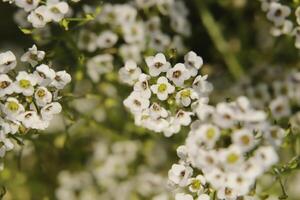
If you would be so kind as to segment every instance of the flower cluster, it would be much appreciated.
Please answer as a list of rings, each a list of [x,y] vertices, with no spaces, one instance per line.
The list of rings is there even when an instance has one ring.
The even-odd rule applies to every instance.
[[[298,7],[294,10],[294,14],[295,22],[291,19],[287,19],[290,17],[292,19],[291,14],[293,10],[288,5],[284,5],[279,2],[279,0],[260,0],[261,2],[261,7],[263,11],[267,13],[267,19],[271,21],[274,25],[271,30],[271,34],[276,37],[282,35],[290,35],[295,37],[295,47],[299,49],[300,47],[300,7]]]
[[[138,153],[142,150],[139,142],[135,141],[120,141],[111,145],[109,142],[101,140],[101,142],[96,142],[93,149],[93,153],[89,161],[85,170],[76,172],[63,171],[59,173],[58,178],[59,186],[56,190],[56,196],[58,200],[70,199],[75,200],[98,199],[126,200],[135,197],[138,199],[168,200],[169,195],[167,195],[166,178],[154,173],[145,166],[139,166],[136,173],[132,174],[132,165],[138,158]]]
[[[23,9],[21,16],[25,12],[30,14],[26,14],[27,16],[27,21],[32,24],[33,27],[37,28],[41,28],[45,26],[48,23],[52,21],[55,22],[60,22],[68,12],[69,10],[69,6],[66,2],[58,0],[47,0],[45,4],[43,3],[39,0],[3,0],[4,2],[6,1],[10,1],[8,2],[13,3],[18,7]]]
[[[119,57],[122,60],[133,60],[138,63],[142,61],[142,56],[147,52],[155,50],[155,51],[164,52],[168,49],[176,49],[179,56],[186,52],[183,43],[183,37],[190,36],[190,26],[187,19],[187,11],[183,1],[156,1],[150,5],[148,2],[137,1],[132,3],[116,4],[105,3],[102,7],[102,10],[93,22],[87,24],[87,28],[81,30],[78,41],[78,47],[83,50],[97,54],[87,60],[87,73],[94,82],[98,82],[102,74],[113,71],[113,65]],[[168,19],[171,23],[171,33],[164,32],[163,29]],[[84,7],[87,13],[91,11],[95,7]],[[149,10],[145,8],[146,4],[150,6]]]
[[[40,64],[44,58],[45,52],[37,50],[35,45],[21,57],[21,61],[31,65],[32,72],[22,71],[16,72],[17,60],[15,55],[10,51],[0,53],[0,108],[1,112],[0,119],[0,136],[1,140],[0,157],[4,157],[6,151],[8,151],[12,149],[14,145],[10,140],[10,135],[16,134],[18,131],[25,132],[31,129],[43,130],[48,127],[50,121],[53,117],[53,115],[60,113],[62,108],[59,102],[59,90],[63,89],[71,80],[70,75],[64,71],[60,71],[56,72],[47,65],[45,64]]]
[[[207,195],[209,195],[214,191],[219,199],[234,200],[249,194],[250,190],[254,187],[256,179],[269,169],[270,167],[278,161],[278,156],[275,149],[281,144],[282,139],[285,135],[285,131],[277,125],[272,125],[267,119],[267,114],[263,111],[254,109],[246,97],[239,97],[236,101],[219,103],[215,107],[208,105],[202,105],[196,109],[199,120],[195,122],[191,125],[191,130],[186,140],[185,145],[178,147],[177,152],[180,159],[179,163],[173,165],[169,172],[170,186],[186,188],[193,194],[185,194],[188,199],[193,199],[193,196],[199,196],[199,199],[209,199]],[[192,171],[197,169],[201,171],[194,175]]]
[[[147,57],[146,60],[148,74],[142,73],[142,71],[134,61],[127,61],[124,67],[119,70],[120,81],[126,82],[133,85],[133,90],[129,96],[124,100],[124,104],[131,112],[135,118],[135,124],[139,126],[145,127],[156,132],[162,132],[168,137],[179,132],[182,126],[188,126],[191,122],[193,113],[191,108],[193,105],[204,104],[208,102],[208,95],[212,90],[212,85],[206,80],[208,76],[201,76],[198,72],[203,63],[202,58],[192,51],[184,56],[185,63],[178,63],[173,66],[167,60],[164,54],[159,53],[154,56]]]

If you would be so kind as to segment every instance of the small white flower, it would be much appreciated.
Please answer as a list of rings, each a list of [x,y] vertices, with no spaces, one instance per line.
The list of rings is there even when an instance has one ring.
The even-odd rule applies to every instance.
[[[25,110],[22,104],[20,104],[18,100],[16,98],[10,97],[8,98],[7,98],[6,102],[3,107],[2,110],[5,114],[7,118],[13,121],[16,120],[17,116],[21,113],[25,111]]]
[[[204,176],[200,175],[199,175],[194,178],[190,178],[189,181],[189,189],[191,192],[195,192],[197,193],[202,192],[206,183],[206,180]]]
[[[0,53],[0,73],[6,73],[15,68],[17,64],[16,58],[14,54],[10,51],[6,51],[8,52]]]
[[[27,62],[29,63],[33,66],[37,65],[38,63],[39,62],[43,60],[45,56],[45,52],[43,51],[38,51],[36,45],[33,45],[32,47],[28,49],[28,51],[24,54],[22,55],[21,60],[23,62]]]
[[[12,83],[13,83],[11,79],[5,74],[0,74],[0,98],[5,96],[6,95],[12,94],[14,92],[14,88]]]
[[[143,98],[148,98],[148,100],[151,96],[151,91],[149,87],[148,81],[150,77],[149,76],[145,74],[141,74],[139,77],[139,79],[134,85],[134,91],[139,92]]]
[[[98,55],[92,58],[87,61],[87,72],[88,74],[91,78],[93,82],[99,82],[100,78],[100,75],[110,72],[113,70],[113,56],[109,54],[104,54],[102,55]]]
[[[35,86],[37,82],[35,76],[34,76],[31,74],[26,73],[28,72],[22,71],[20,72],[19,72],[16,78],[15,87],[14,86],[16,94],[17,93],[21,93],[26,96],[31,96],[34,92],[34,86]]]
[[[194,79],[192,88],[198,93],[199,97],[206,96],[210,95],[209,94],[213,89],[213,85],[209,82],[207,80],[207,75],[203,76],[200,75],[198,76]]]
[[[248,129],[240,129],[242,130],[238,130],[232,133],[232,139],[234,144],[238,146],[244,151],[246,151],[246,152],[250,150],[254,147],[255,143],[255,139],[253,133],[253,131]]]
[[[122,29],[124,37],[124,39],[127,43],[131,44],[132,43],[138,43],[143,41],[145,37],[145,31],[144,33],[145,27],[144,29],[144,24],[140,22],[134,22],[136,23],[128,24],[129,23],[123,24]],[[123,12],[122,10],[121,12]]]
[[[15,0],[15,4],[19,7],[24,9],[27,13],[28,12],[34,9],[38,6],[39,2],[39,0]]]
[[[193,113],[192,112],[182,111],[184,110],[180,110],[176,113],[175,120],[175,121],[181,125],[186,126],[187,126],[191,123],[192,119],[191,121],[191,115],[193,115]]]
[[[35,95],[36,104],[41,107],[42,107],[51,102],[52,100],[52,93],[48,91],[48,89],[44,87],[40,87],[38,88],[37,88],[34,97]]]
[[[0,144],[1,142],[0,151],[0,157],[3,158],[5,156],[6,152],[12,150],[14,148],[14,144],[10,141],[11,140],[7,138],[3,131],[0,131]]]
[[[161,118],[165,118],[169,115],[168,114],[167,110],[162,107],[158,104],[157,103],[153,103],[150,107],[149,109],[150,113],[149,113],[152,118],[155,119]]]
[[[195,53],[196,52],[190,51],[189,53],[185,55],[184,59],[185,61],[185,65],[189,71],[192,77],[196,76],[198,74],[198,70],[202,67],[203,63],[203,62],[202,58]]]
[[[142,73],[140,68],[137,65],[135,61],[129,60],[130,61],[126,61],[125,66],[120,69],[119,72],[119,80],[124,83],[126,83],[130,85],[133,85],[139,78],[139,77],[141,74]]]
[[[272,100],[269,106],[270,109],[273,117],[276,119],[278,119],[289,116],[291,112],[290,108],[289,99],[287,97],[283,96],[280,96],[273,100]]]
[[[182,126],[178,123],[177,122],[175,118],[174,117],[170,117],[168,120],[168,125],[164,128],[163,133],[165,137],[170,137],[175,134],[176,134],[180,131],[181,127]]]
[[[260,147],[255,151],[254,156],[257,162],[263,166],[265,170],[266,170],[274,164],[278,162],[278,158],[279,159],[277,154],[273,147],[269,146],[263,146],[261,147]]]
[[[220,157],[225,168],[230,169],[237,169],[243,161],[243,158],[242,151],[238,146],[232,145],[226,149],[222,149],[219,153]]]
[[[97,43],[98,47],[103,48],[109,48],[113,47],[116,43],[118,39],[118,36],[114,33],[110,31],[105,31],[101,33],[97,38]]]
[[[159,77],[157,81],[157,84],[151,86],[151,89],[153,93],[157,94],[158,99],[162,100],[163,101],[167,99],[169,94],[171,94],[175,91],[175,87],[169,83],[167,78],[163,77]]]
[[[177,86],[183,87],[182,86],[184,85],[184,81],[190,78],[190,74],[188,70],[186,68],[184,64],[180,63],[178,63],[172,68],[167,71],[167,76],[169,80],[173,81],[173,83]]]
[[[187,107],[191,104],[192,100],[198,99],[198,96],[196,92],[191,88],[187,88],[182,90],[177,93],[175,98],[178,105],[183,105],[181,106]]]
[[[211,199],[209,195],[205,194],[202,194],[198,196],[197,200],[210,200]]]
[[[170,68],[171,66],[169,62],[168,63],[166,59],[164,55],[165,54],[159,53],[154,56],[147,57],[146,60],[147,65],[149,68],[149,74],[154,77],[156,77],[160,75],[160,73],[165,72],[167,72]]]
[[[56,72],[55,78],[54,79],[52,83],[50,84],[53,86],[57,88],[58,89],[63,89],[67,84],[71,82],[71,76],[64,70],[62,71],[60,71]]]
[[[290,8],[281,4],[276,2],[272,2],[270,5],[269,10],[267,14],[267,18],[275,24],[275,26],[279,26],[283,24],[287,16],[289,16],[291,12]]]
[[[47,0],[47,7],[49,11],[49,15],[51,19],[52,20],[56,22],[57,22],[61,21],[64,17],[64,16],[69,10],[69,5],[65,2],[61,2],[58,0]]]
[[[51,15],[47,7],[43,5],[44,6],[40,6],[34,10],[28,15],[27,19],[31,24],[32,22],[32,26],[36,28],[40,28],[44,27],[47,23],[51,21]]]
[[[62,108],[60,104],[61,103],[56,102],[52,102],[52,103],[45,105],[41,110],[41,115],[43,120],[50,121],[53,117],[53,115],[58,114],[61,112]]]
[[[123,102],[126,107],[133,113],[141,112],[144,109],[148,108],[150,104],[150,103],[149,99],[148,99],[141,97],[140,93],[136,92],[132,92]]]
[[[18,120],[21,121],[24,126],[24,127],[28,128],[37,129],[41,129],[41,130],[45,129],[48,125],[48,123],[41,120],[39,116],[36,111],[26,111],[18,116]]]
[[[179,193],[177,193],[175,197],[175,200],[194,200],[193,196],[189,194]]]
[[[42,64],[38,66],[37,66],[35,71],[34,74],[37,80],[37,83],[42,86],[46,86],[48,85],[54,80],[55,76],[55,71],[48,66],[49,65]]]
[[[280,146],[284,137],[286,136],[285,130],[281,128],[278,126],[271,126],[269,130],[263,135],[266,139],[271,144],[275,146]]]
[[[221,199],[232,200],[236,200],[238,196],[237,193],[238,192],[234,189],[229,187],[222,187],[222,188],[218,190],[217,195],[218,198]]]
[[[219,138],[221,134],[219,128],[211,124],[205,124],[201,126],[195,131],[195,134],[196,138],[195,138],[197,143],[201,145],[202,144],[206,146],[208,148],[212,149]]]
[[[175,184],[179,185],[181,187],[187,186],[188,185],[188,181],[189,179],[192,175],[193,171],[191,167],[183,165],[177,164],[173,164],[171,169],[169,170],[168,174],[169,180]]]
[[[95,42],[97,39],[97,35],[95,33],[85,30],[87,29],[83,29],[79,32],[78,47],[83,50],[87,50],[89,52],[94,52],[97,48],[97,42]]]

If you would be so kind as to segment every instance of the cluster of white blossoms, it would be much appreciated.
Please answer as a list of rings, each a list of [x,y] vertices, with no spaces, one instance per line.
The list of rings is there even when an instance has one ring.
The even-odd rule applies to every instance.
[[[68,12],[69,10],[69,6],[65,1],[55,0],[48,0],[44,1],[36,0],[3,0],[4,2],[9,1],[7,2],[13,3],[18,7],[23,9],[23,11],[21,11],[20,15],[27,15],[27,21],[32,24],[32,26],[36,28],[40,28],[44,27],[47,23],[52,22],[60,22],[65,16]]]
[[[0,139],[1,143],[0,152],[0,157],[3,158],[6,152],[12,149],[14,146],[10,138],[10,136],[15,134],[20,131],[23,133],[31,129],[43,130],[48,127],[50,121],[53,117],[53,115],[60,113],[62,108],[59,102],[59,90],[63,89],[71,80],[70,75],[64,71],[60,71],[56,72],[47,65],[41,63],[45,56],[45,52],[37,50],[37,48],[34,44],[21,58],[22,62],[31,64],[31,72],[25,71],[16,71],[15,69],[17,65],[17,57],[10,51],[0,53],[0,109],[1,113],[0,118]]]
[[[267,113],[261,110],[254,109],[247,98],[242,96],[235,101],[218,103],[215,107],[208,105],[201,105],[196,109],[199,120],[194,122],[191,126],[191,130],[186,140],[185,145],[178,147],[177,152],[180,159],[179,163],[173,165],[168,174],[170,185],[174,187],[186,188],[190,194],[178,194],[176,199],[181,200],[193,200],[194,198],[198,200],[208,200],[215,193],[218,199],[233,200],[247,196],[252,189],[254,189],[256,180],[259,177],[278,161],[278,156],[276,152],[277,147],[281,144],[282,139],[285,135],[285,131],[277,125],[272,125],[267,119]],[[196,174],[192,173],[196,170]]]
[[[93,153],[85,169],[77,172],[63,171],[59,173],[58,178],[59,186],[56,190],[56,198],[59,200],[89,200],[100,199],[123,200],[131,199],[134,197],[138,199],[169,200],[167,191],[166,182],[166,178],[152,172],[151,169],[143,165],[134,170],[134,162],[139,158],[138,155],[141,151],[141,146],[142,147],[138,141],[120,141],[113,144],[101,140],[100,142],[96,142],[93,149]]]
[[[187,19],[188,12],[182,0],[174,1],[156,1],[156,4],[152,4],[151,10],[143,10],[141,1],[132,2],[124,4],[114,4],[106,3],[102,5],[102,10],[95,20],[88,24],[85,29],[82,29],[79,35],[78,47],[83,50],[97,54],[87,60],[87,73],[94,82],[99,82],[101,75],[113,71],[113,64],[120,58],[122,64],[124,60],[133,60],[138,63],[142,61],[142,57],[145,52],[154,51],[164,52],[168,49],[176,48],[178,56],[186,52],[183,43],[183,37],[190,36],[190,25]],[[170,33],[163,32],[163,27],[170,25],[164,23],[169,20],[171,24]],[[86,6],[84,10],[88,13],[95,8]]]
[[[292,10],[290,6],[281,4],[278,0],[260,0],[261,2],[261,7],[263,11],[267,13],[267,19],[271,21],[274,25],[271,30],[271,34],[274,36],[289,35],[295,37],[295,47],[299,49],[300,47],[300,6],[298,7],[294,10]],[[292,12],[294,12],[294,16],[291,16]]]
[[[134,116],[136,125],[144,127],[157,132],[163,132],[166,137],[170,137],[174,134],[179,132],[182,126],[187,126],[191,123],[193,114],[192,109],[195,106],[199,104],[204,104],[208,102],[208,96],[212,89],[212,85],[206,80],[208,76],[203,76],[199,75],[199,70],[203,64],[202,58],[192,51],[191,51],[184,56],[184,63],[178,63],[173,66],[171,64],[166,58],[164,54],[159,53],[154,56],[146,57],[147,70],[147,74],[143,73],[134,61],[127,61],[124,67],[120,69],[119,74],[120,81],[133,85],[133,90],[129,96],[124,100],[124,104],[131,112]]]

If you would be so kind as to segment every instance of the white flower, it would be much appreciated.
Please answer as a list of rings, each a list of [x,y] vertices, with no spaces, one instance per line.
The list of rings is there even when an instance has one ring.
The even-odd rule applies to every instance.
[[[153,93],[157,94],[158,99],[162,100],[163,101],[167,99],[169,94],[171,94],[175,91],[175,87],[169,83],[167,78],[163,77],[159,77],[157,81],[157,84],[153,85],[150,87]]]
[[[162,107],[158,104],[157,103],[153,103],[150,107],[149,109],[150,113],[149,112],[150,116],[154,119],[165,118],[169,115],[168,114],[167,110]]]
[[[225,149],[222,149],[219,153],[220,157],[225,168],[230,169],[237,169],[243,161],[243,158],[242,151],[238,146],[232,145],[231,146]]]
[[[96,40],[98,47],[103,48],[109,48],[113,47],[116,43],[118,39],[118,36],[114,33],[110,31],[106,31],[102,32],[97,38],[97,42]]]
[[[184,81],[190,78],[190,74],[188,70],[186,68],[184,64],[180,63],[178,63],[172,68],[167,71],[167,76],[169,80],[173,81],[173,83],[177,86],[181,86],[181,88],[184,84]]]
[[[8,52],[0,53],[0,73],[6,73],[15,68],[17,64],[16,58],[14,54],[10,51],[6,51]]]
[[[41,107],[42,107],[51,102],[52,100],[52,93],[48,91],[48,89],[44,87],[38,87],[36,90],[34,97],[35,95],[36,104]]]
[[[27,13],[28,12],[34,9],[38,6],[39,2],[39,0],[15,0],[15,4],[19,7],[24,9]]]
[[[23,62],[27,62],[31,64],[33,66],[37,65],[38,63],[39,62],[43,60],[45,56],[45,52],[43,51],[38,51],[36,45],[34,45],[30,48],[29,48],[27,52],[21,57],[21,61]]]
[[[216,142],[219,138],[221,134],[219,128],[211,124],[205,124],[201,126],[196,130],[195,129],[196,143],[197,141],[199,145],[203,144],[204,145],[208,148],[213,148]]]
[[[202,58],[195,53],[196,52],[190,51],[189,53],[184,56],[185,63],[184,63],[187,68],[189,71],[192,77],[196,76],[198,73],[198,71],[203,64],[203,62]]]
[[[210,200],[210,196],[206,194],[202,194],[198,196],[197,200]]]
[[[71,76],[64,70],[62,71],[60,71],[56,72],[55,78],[54,79],[52,83],[50,84],[53,86],[57,88],[58,89],[63,89],[65,86],[66,85],[71,82]]]
[[[281,128],[278,126],[271,126],[269,130],[263,135],[269,143],[275,146],[280,146],[284,137],[286,136],[285,130]]]
[[[16,98],[10,97],[6,99],[6,101],[3,107],[2,105],[2,110],[5,114],[7,118],[13,121],[16,119],[19,114],[25,111],[25,110],[22,104],[20,104],[18,100]]]
[[[34,86],[35,86],[37,82],[35,76],[34,76],[31,74],[26,73],[28,72],[22,71],[20,72],[19,72],[16,78],[15,87],[14,86],[16,94],[17,93],[21,93],[26,96],[31,96],[34,92]]]
[[[188,157],[188,150],[186,146],[184,145],[182,145],[178,147],[176,151],[177,153],[177,155],[180,159],[185,161]]]
[[[168,120],[168,125],[164,128],[163,133],[165,137],[170,137],[174,134],[176,134],[180,131],[181,127],[182,126],[178,123],[177,122],[175,118],[174,117],[170,117]]]
[[[254,181],[254,179],[250,179],[247,177],[246,177],[244,172],[239,173],[233,172],[231,172],[227,174],[227,185],[231,188],[233,188],[236,192],[238,196],[242,196],[246,195],[249,191],[251,186],[253,185]]]
[[[139,77],[139,79],[134,85],[134,91],[139,92],[142,97],[147,98],[149,99],[151,96],[151,91],[149,87],[148,81],[150,77],[149,76],[145,74],[141,74]]]
[[[97,35],[95,33],[85,30],[87,29],[83,29],[79,32],[78,47],[83,50],[87,50],[89,52],[94,52],[97,48],[97,42],[95,42],[97,39]]]
[[[273,100],[272,100],[269,106],[270,109],[273,117],[276,119],[277,119],[289,116],[291,112],[290,107],[289,101],[287,97],[283,96],[280,96]]]
[[[141,112],[144,109],[148,108],[150,103],[149,99],[148,99],[141,97],[140,93],[136,92],[132,92],[123,102],[126,107],[133,113]]]
[[[137,65],[135,61],[129,60],[130,61],[126,61],[125,66],[120,69],[119,72],[119,80],[124,83],[126,83],[130,85],[133,85],[139,78],[139,77],[141,74],[142,73],[140,68]]]
[[[232,200],[236,200],[238,196],[237,193],[237,191],[235,189],[227,187],[222,187],[224,188],[219,189],[217,193],[217,197],[220,199]]]
[[[205,172],[205,177],[208,182],[214,187],[212,188],[219,189],[221,188],[224,187],[226,180],[225,174],[219,169],[217,168],[212,168],[211,170],[206,173]]]
[[[165,34],[160,31],[153,32],[150,36],[149,48],[154,49],[159,52],[160,50],[160,52],[164,51],[169,47],[171,43],[171,39],[169,35]]]
[[[14,92],[14,88],[12,83],[13,83],[11,79],[5,74],[0,74],[0,98],[6,95],[11,94]]]
[[[147,65],[149,68],[149,74],[154,77],[160,76],[158,75],[163,72],[167,72],[170,68],[171,66],[169,62],[166,59],[164,55],[165,54],[159,53],[154,56],[147,57],[146,60]]]
[[[289,20],[285,20],[282,25],[273,27],[272,28],[270,31],[273,36],[279,36],[284,34],[288,35],[286,34],[291,34],[293,29],[293,22]]]
[[[1,142],[0,151],[0,157],[2,158],[4,157],[6,152],[12,150],[14,148],[14,144],[10,141],[11,140],[7,138],[3,131],[0,131],[0,144]]]
[[[263,166],[265,170],[272,166],[274,164],[278,162],[278,158],[279,159],[277,154],[273,147],[269,146],[261,146],[263,147],[259,147],[255,152],[254,156],[257,162]]]
[[[283,24],[284,22],[286,17],[290,15],[291,11],[289,7],[276,2],[272,2],[270,5],[269,10],[267,14],[267,18],[275,24],[275,26],[279,26]]]
[[[252,130],[246,129],[243,129],[235,131],[232,133],[232,137],[233,143],[241,148],[241,150],[246,151],[246,152],[250,150],[254,147],[255,143],[255,140],[254,135]]]
[[[273,2],[277,2],[280,0],[260,0],[261,2],[261,7],[263,11],[268,11],[271,3]]]
[[[29,128],[35,129],[39,129],[43,130],[44,129],[48,126],[48,122],[44,121],[42,121],[36,111],[26,111],[18,116],[18,120],[21,121],[24,126],[24,127]]]
[[[198,76],[194,79],[192,88],[195,90],[200,97],[209,95],[209,94],[213,89],[213,85],[209,82],[207,80],[208,75],[207,77],[207,75],[203,76],[200,75]]]
[[[206,180],[204,176],[200,175],[199,175],[194,178],[190,178],[189,181],[189,189],[191,192],[195,192],[197,193],[202,192],[206,183]]]
[[[56,102],[52,102],[52,103],[46,105],[42,108],[40,112],[41,112],[42,119],[48,121],[50,121],[53,117],[53,115],[58,114],[61,112],[62,108],[60,104],[61,103]]]
[[[54,70],[49,67],[48,65],[42,64],[38,66],[37,66],[35,71],[34,74],[36,78],[38,84],[42,86],[46,86],[50,84],[54,79],[56,74]]]
[[[109,54],[104,54],[102,55],[98,55],[92,58],[87,61],[87,72],[88,74],[91,78],[93,82],[98,82],[100,79],[100,75],[110,72],[113,70],[113,56]]]
[[[127,23],[122,25],[122,29],[125,41],[130,44],[131,43],[138,43],[143,41],[145,37],[144,26],[144,24],[140,22],[136,22],[131,24]],[[121,12],[123,12],[122,10]]]
[[[171,169],[169,170],[168,174],[169,180],[173,182],[175,184],[179,185],[181,187],[187,186],[188,185],[188,181],[189,179],[192,175],[193,171],[191,167],[178,164],[173,164]]]
[[[69,5],[65,2],[59,2],[59,0],[47,0],[47,7],[49,11],[49,16],[53,21],[58,22],[62,20],[64,16],[69,10]]]
[[[179,110],[176,114],[175,119],[176,123],[177,123],[184,126],[188,126],[191,122],[192,121],[191,119],[191,115],[193,115],[193,113],[192,112],[182,111],[184,110]]]
[[[51,15],[47,7],[43,5],[44,6],[40,6],[33,11],[28,15],[27,19],[31,24],[32,22],[33,27],[37,28],[41,28],[45,26],[47,23],[51,21]]]
[[[177,93],[175,98],[178,105],[183,105],[181,106],[187,107],[191,104],[192,100],[198,99],[198,96],[196,92],[191,88],[187,88],[182,90]]]
[[[177,193],[175,197],[175,200],[193,200],[194,199],[192,195],[188,194],[181,193]]]

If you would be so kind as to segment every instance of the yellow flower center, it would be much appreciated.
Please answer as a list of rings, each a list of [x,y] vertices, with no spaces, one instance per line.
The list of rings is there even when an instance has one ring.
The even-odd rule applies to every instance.
[[[236,163],[239,159],[239,156],[238,155],[234,153],[230,153],[227,157],[227,163],[232,164]]]
[[[158,90],[160,93],[166,91],[167,87],[167,85],[163,83],[164,84],[160,84],[158,88]]]
[[[19,86],[22,88],[25,88],[26,89],[30,87],[31,85],[30,81],[28,80],[22,79],[24,80],[20,80],[19,82]]]
[[[9,110],[14,112],[18,110],[19,108],[19,107],[18,103],[12,101],[8,103],[8,108]]]
[[[191,91],[189,90],[185,90],[181,92],[181,97],[184,98],[190,97],[191,93]]]
[[[37,96],[41,98],[45,96],[46,94],[45,90],[41,89],[40,88],[37,92]]]
[[[215,135],[215,131],[214,128],[209,128],[206,133],[206,137],[209,139],[213,139]]]

